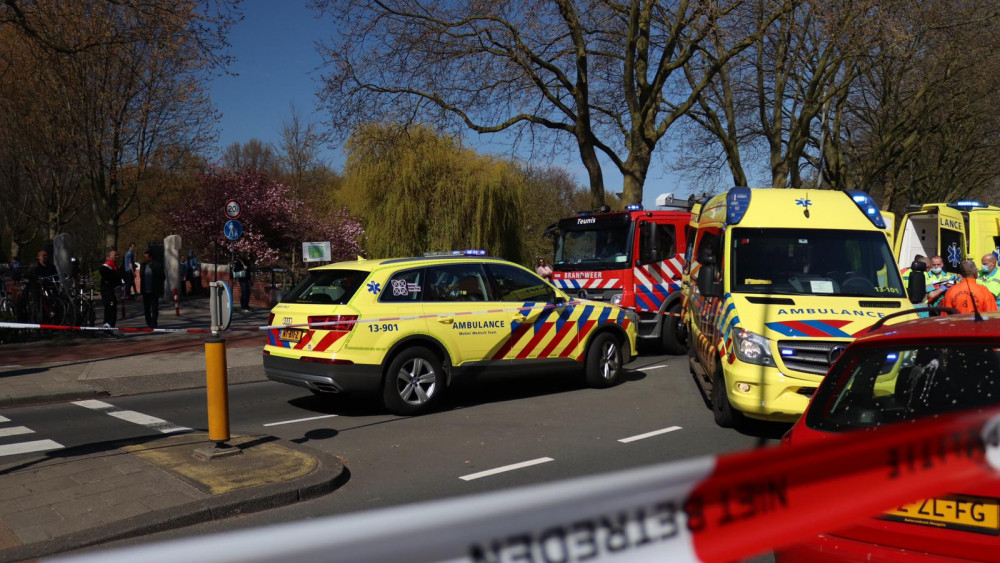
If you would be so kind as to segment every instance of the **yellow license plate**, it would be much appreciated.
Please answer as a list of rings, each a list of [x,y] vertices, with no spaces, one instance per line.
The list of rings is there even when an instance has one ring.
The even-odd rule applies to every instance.
[[[961,530],[1000,536],[1000,501],[993,499],[970,497],[948,497],[950,498],[927,499],[902,506],[883,515],[885,519],[942,528]]]
[[[304,331],[293,329],[281,329],[280,334],[280,339],[288,341],[292,341],[297,342],[303,337]]]

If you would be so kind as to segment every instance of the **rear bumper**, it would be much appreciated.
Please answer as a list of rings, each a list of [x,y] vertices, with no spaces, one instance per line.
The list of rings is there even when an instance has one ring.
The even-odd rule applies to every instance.
[[[293,358],[287,358],[266,354],[263,358],[263,366],[268,379],[278,382],[325,392],[376,392],[380,389],[382,369],[380,365],[334,365],[306,362]]]
[[[799,562],[822,563],[874,563],[897,562],[932,563],[954,563],[972,560],[954,558],[863,542],[824,534],[805,542],[774,553],[776,563],[794,563]]]

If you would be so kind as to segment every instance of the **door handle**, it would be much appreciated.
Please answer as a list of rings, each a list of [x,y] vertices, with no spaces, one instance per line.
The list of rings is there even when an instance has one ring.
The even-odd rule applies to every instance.
[[[518,323],[522,323],[528,319],[528,316],[519,315],[515,316],[513,320]]]
[[[451,324],[454,322],[454,318],[450,317],[441,317],[437,319],[438,322],[444,324]]]

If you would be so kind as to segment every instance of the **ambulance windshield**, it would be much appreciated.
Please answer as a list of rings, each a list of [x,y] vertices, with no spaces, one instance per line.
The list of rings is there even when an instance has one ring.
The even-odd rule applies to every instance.
[[[896,298],[906,298],[900,275],[884,234],[876,231],[819,230],[756,228],[734,228],[731,235],[732,293],[780,294]]]
[[[555,253],[554,264],[556,270],[600,270],[629,268],[630,258],[629,253],[630,245],[630,223],[618,215],[614,220],[589,218],[572,219],[572,223],[561,220],[555,242]]]

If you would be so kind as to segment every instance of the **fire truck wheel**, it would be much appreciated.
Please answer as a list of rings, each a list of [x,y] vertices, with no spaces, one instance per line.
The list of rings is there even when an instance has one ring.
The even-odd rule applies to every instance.
[[[661,327],[662,348],[667,354],[676,355],[680,355],[685,353],[687,349],[687,345],[681,335],[680,319],[681,303],[678,301],[669,307],[667,311],[668,315],[664,317]]]

